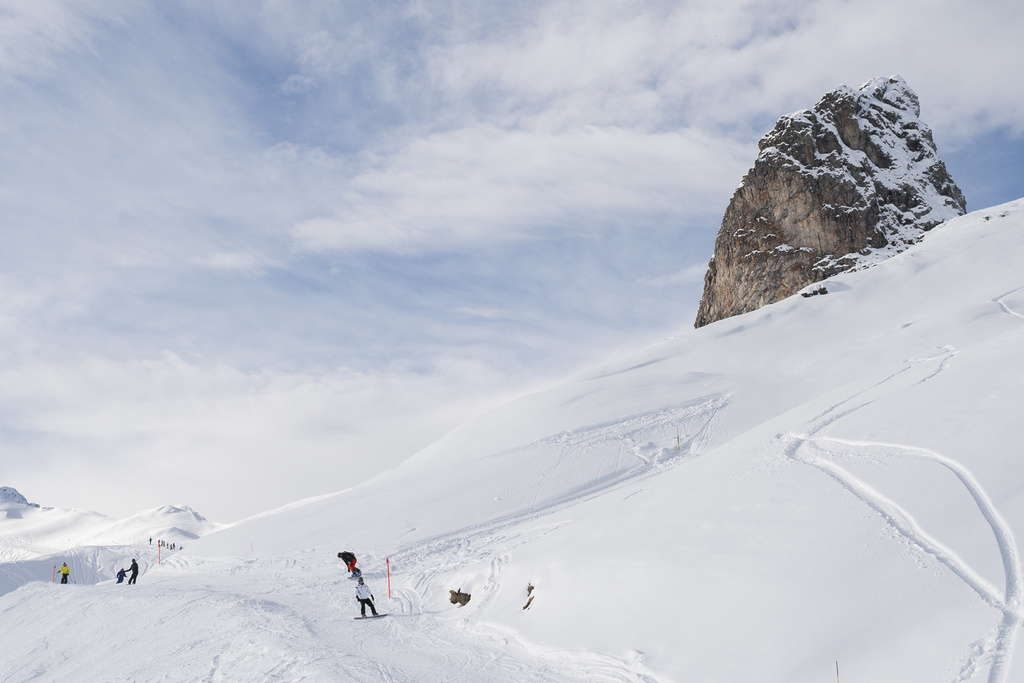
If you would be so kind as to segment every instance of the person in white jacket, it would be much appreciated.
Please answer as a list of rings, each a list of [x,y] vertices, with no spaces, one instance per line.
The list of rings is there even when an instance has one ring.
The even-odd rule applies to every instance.
[[[367,604],[370,608],[373,616],[378,616],[373,601],[374,599],[370,589],[364,582],[363,578],[359,578],[356,588],[356,595],[361,607],[361,616],[365,617]]]

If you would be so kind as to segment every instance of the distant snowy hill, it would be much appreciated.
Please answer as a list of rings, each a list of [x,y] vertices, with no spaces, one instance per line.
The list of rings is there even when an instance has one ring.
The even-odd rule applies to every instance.
[[[146,555],[152,554],[154,562],[158,561],[157,552],[151,548],[150,539],[182,545],[226,526],[210,522],[187,506],[166,506],[138,513],[121,521],[95,512],[45,507],[30,502],[13,487],[1,487],[0,492],[0,596],[30,581],[52,578],[51,568],[67,561],[74,570],[73,580],[82,583],[94,583],[112,577],[119,566],[127,566],[134,555],[141,554],[144,545]]]
[[[824,296],[794,297],[675,337],[510,404],[462,427],[399,466],[347,491],[285,506],[188,543],[186,551],[145,572],[138,586],[29,584],[0,598],[1,679],[59,680],[69,676],[117,680],[445,680],[768,681],[795,683],[833,680],[838,660],[845,681],[1024,681],[1024,662],[1013,654],[1021,628],[1024,582],[1016,537],[1024,533],[1024,481],[1018,425],[1024,398],[1024,268],[1023,200],[954,219],[933,230],[924,241],[874,268],[826,279]],[[336,553],[353,549],[387,619],[366,623],[351,620],[357,609]],[[87,627],[53,635],[52,623],[132,623],[131,631],[117,636]],[[473,595],[463,608],[448,601],[454,588]]]

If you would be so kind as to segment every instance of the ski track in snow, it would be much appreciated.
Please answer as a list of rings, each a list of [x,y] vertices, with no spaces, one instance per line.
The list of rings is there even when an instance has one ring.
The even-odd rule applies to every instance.
[[[999,624],[984,640],[971,644],[970,652],[954,683],[963,683],[973,678],[989,662],[988,683],[1005,683],[1018,629],[1024,622],[1021,605],[1024,594],[1024,581],[1016,542],[1010,527],[1001,516],[982,486],[969,470],[953,459],[927,449],[897,444],[852,441],[818,436],[827,427],[881,398],[933,379],[950,366],[957,350],[947,347],[942,355],[909,361],[904,367],[872,386],[845,399],[812,418],[807,435],[788,434],[783,451],[786,457],[821,470],[861,502],[876,512],[888,526],[920,553],[931,557],[947,568],[977,594],[981,600],[1001,613]],[[827,457],[841,449],[841,455],[857,457],[866,450],[884,449],[894,456],[919,458],[938,464],[952,473],[968,492],[991,529],[1002,560],[1006,585],[1001,592],[970,567],[962,558],[924,531],[905,509]],[[933,370],[911,382],[897,382],[914,377],[914,369],[924,369],[927,363],[936,363]],[[1018,289],[994,299],[1009,314],[1023,317],[1009,309],[1001,300]]]
[[[594,458],[593,451],[604,448],[608,451],[632,447],[634,462],[610,474],[591,479],[586,486],[576,488],[562,495],[556,495],[539,504],[538,496],[531,497],[531,505],[517,506],[516,511],[493,519],[420,541],[400,550],[391,556],[392,561],[418,567],[436,563],[441,556],[451,568],[462,566],[472,558],[485,558],[491,555],[485,548],[498,544],[505,549],[511,540],[524,534],[517,527],[601,495],[612,489],[656,475],[700,454],[714,432],[719,411],[729,402],[727,397],[717,396],[697,403],[666,408],[612,422],[589,426],[545,438],[531,444],[497,454],[502,456],[553,447],[555,453],[537,476],[503,494],[501,499],[539,488],[552,479],[557,469],[573,471],[585,460]],[[686,427],[687,432],[679,450],[657,446],[650,436],[666,442],[664,435],[670,430],[673,445],[677,426]],[[558,527],[556,523],[532,532],[543,534]]]
[[[538,475],[506,492],[500,498],[518,497],[515,511],[500,517],[419,541],[391,554],[392,573],[403,577],[404,588],[397,592],[396,601],[402,616],[425,617],[423,596],[445,590],[436,579],[469,566],[487,562],[488,570],[482,587],[473,593],[474,614],[484,610],[501,588],[503,571],[514,549],[556,530],[562,523],[552,522],[531,527],[530,523],[603,494],[612,489],[656,475],[700,454],[714,433],[718,413],[728,402],[728,397],[718,396],[700,401],[667,408],[557,434],[496,455],[505,456],[547,449],[552,451]],[[606,459],[614,452],[618,468],[589,480],[587,485],[542,499],[538,491],[563,474],[563,479],[577,473],[593,459]],[[591,680],[655,681],[622,661],[597,653],[586,653]],[[458,622],[464,628],[472,628],[477,637],[504,638],[482,630],[472,615]],[[623,450],[630,449],[631,457],[623,467]],[[675,449],[677,427],[681,429],[679,449]],[[657,445],[670,442],[672,449]]]
[[[654,474],[702,452],[717,427],[717,415],[728,402],[728,397],[717,396],[556,434],[525,445],[494,454],[496,458],[514,458],[523,454],[548,451],[548,455],[538,474],[497,496],[504,508],[512,508],[508,518],[515,519],[524,511],[546,510],[562,504],[574,504],[639,477]],[[562,488],[559,483],[583,480],[586,484],[572,488]],[[680,441],[675,441],[678,428]],[[580,471],[591,476],[579,476]]]
[[[672,407],[558,434],[521,447],[497,454],[502,456],[553,447],[555,452],[537,476],[503,494],[502,498],[519,494],[524,501],[530,490],[542,486],[553,478],[553,472],[560,469],[574,471],[588,458],[593,459],[595,450],[604,448],[606,453],[626,447],[632,447],[634,462],[623,468],[592,480],[585,486],[551,497],[541,503],[536,495],[530,497],[530,505],[517,505],[514,512],[410,544],[391,555],[392,570],[419,574],[421,583],[416,585],[417,592],[425,592],[431,576],[482,561],[490,561],[516,547],[558,528],[558,523],[527,529],[521,527],[541,518],[601,495],[612,489],[656,475],[700,454],[714,432],[718,413],[728,402],[728,398],[719,396],[698,403]],[[686,440],[679,450],[661,447],[651,441],[651,437],[664,442],[668,429],[675,444],[675,428],[681,425],[687,428]]]
[[[992,299],[992,302],[997,304],[1006,314],[1024,319],[1024,314],[1023,314],[1012,309],[1004,300],[1011,295],[1019,291],[1024,290],[1024,286],[1022,286],[1005,293]]]

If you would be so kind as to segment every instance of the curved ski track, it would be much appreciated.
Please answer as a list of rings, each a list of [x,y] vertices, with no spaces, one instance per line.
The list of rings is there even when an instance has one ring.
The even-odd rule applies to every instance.
[[[1024,290],[1024,286],[1022,286],[1005,293],[992,299],[992,302],[997,304],[1003,312],[1009,315],[1024,319],[1024,314],[1023,314],[1012,309],[1004,300],[1011,295],[1019,291]]]
[[[1020,606],[1024,595],[1024,580],[1016,542],[1010,527],[1002,517],[981,485],[969,470],[951,458],[927,449],[897,444],[850,441],[818,436],[827,427],[883,397],[933,379],[947,368],[958,351],[947,346],[945,353],[927,358],[908,361],[904,367],[878,383],[832,406],[813,418],[807,434],[788,434],[782,452],[789,459],[821,470],[852,495],[879,515],[886,524],[920,553],[930,556],[946,567],[977,594],[981,600],[1001,613],[1000,620],[992,633],[983,640],[971,644],[970,651],[954,683],[964,683],[972,678],[989,662],[988,683],[1006,683],[1018,628],[1024,621]],[[905,509],[827,457],[841,449],[841,455],[856,457],[868,450],[884,449],[892,456],[919,458],[938,464],[952,473],[969,494],[992,531],[1004,567],[1005,585],[1001,593],[955,553],[924,531]],[[993,300],[1009,314],[1021,317],[1001,302],[1010,292]],[[896,380],[914,379],[915,369],[925,374],[908,383]],[[927,371],[926,364],[935,363],[934,369]]]

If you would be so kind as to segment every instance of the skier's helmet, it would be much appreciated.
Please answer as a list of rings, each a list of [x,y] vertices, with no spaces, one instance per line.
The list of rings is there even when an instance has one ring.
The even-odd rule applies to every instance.
[[[339,558],[342,558],[343,553],[341,552],[339,552],[338,555]]]

